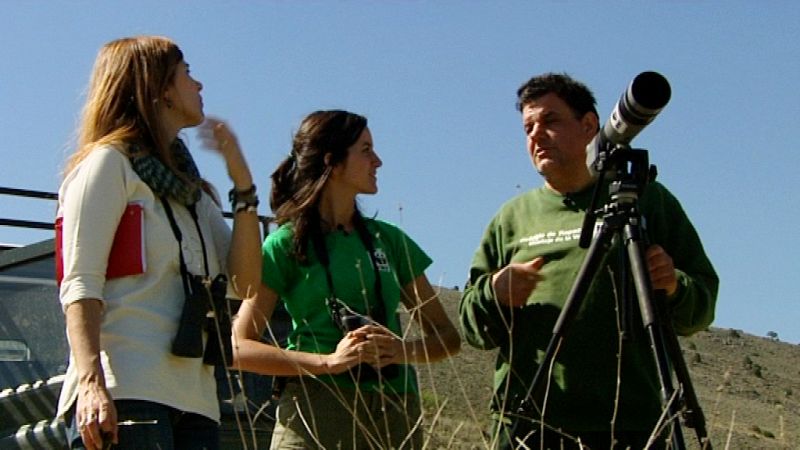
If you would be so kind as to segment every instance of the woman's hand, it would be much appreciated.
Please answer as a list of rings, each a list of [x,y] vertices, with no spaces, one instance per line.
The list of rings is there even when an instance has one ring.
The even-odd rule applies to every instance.
[[[359,330],[348,332],[338,343],[334,352],[326,356],[326,363],[329,373],[334,374],[341,373],[360,363],[365,352],[366,334]]]
[[[75,420],[79,430],[80,435],[87,450],[104,449],[109,442],[118,443],[117,432],[117,413],[113,400],[104,386],[94,381],[81,381],[78,386],[78,396],[76,404]]]
[[[366,361],[378,370],[391,364],[406,363],[408,351],[406,350],[404,340],[383,326],[369,325],[359,329],[366,333],[367,342],[372,351],[369,356],[375,359]]]
[[[198,127],[198,134],[201,141],[204,146],[221,155],[225,160],[229,176],[234,183],[235,188],[240,191],[244,191],[248,189],[253,185],[252,176],[246,161],[243,155],[236,136],[225,122],[215,117],[207,117],[205,121]]]
[[[87,450],[102,449],[105,443],[117,441],[117,412],[111,396],[106,388],[104,374],[100,359],[100,326],[103,308],[101,300],[91,298],[86,298],[69,304],[65,312],[68,337],[71,351],[74,356],[78,373],[78,393],[75,409],[75,421],[82,439]]]
[[[380,368],[390,364],[402,361],[403,351],[402,340],[385,328],[377,325],[365,325],[353,331],[348,332],[339,342],[334,352],[327,356],[327,364],[331,373],[336,374],[341,373],[361,363],[369,364],[376,368]]]

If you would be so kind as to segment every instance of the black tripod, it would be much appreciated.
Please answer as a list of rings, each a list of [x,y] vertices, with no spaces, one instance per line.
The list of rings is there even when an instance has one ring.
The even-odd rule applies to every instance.
[[[668,316],[662,309],[665,304],[664,299],[653,299],[664,292],[653,293],[645,257],[646,242],[644,225],[638,204],[638,198],[647,183],[656,177],[655,167],[649,164],[646,150],[632,149],[624,145],[618,145],[600,153],[595,165],[599,175],[590,206],[585,216],[579,246],[589,249],[555,326],[543,360],[539,366],[525,397],[519,402],[510,432],[513,439],[523,439],[536,431],[533,418],[536,411],[541,411],[542,384],[550,366],[599,268],[614,239],[621,239],[630,272],[622,273],[623,287],[628,285],[627,277],[632,277],[643,324],[650,342],[661,387],[661,400],[668,410],[667,419],[671,421],[670,440],[673,449],[686,449],[680,423],[672,418],[682,418],[686,426],[694,428],[702,448],[711,449],[703,414],[694,391],[678,340]],[[599,210],[594,209],[607,172],[615,176],[609,186],[609,201]],[[602,225],[593,239],[592,234],[597,216],[602,215]],[[676,393],[673,387],[673,370],[680,390]],[[623,303],[631,296],[624,295]]]

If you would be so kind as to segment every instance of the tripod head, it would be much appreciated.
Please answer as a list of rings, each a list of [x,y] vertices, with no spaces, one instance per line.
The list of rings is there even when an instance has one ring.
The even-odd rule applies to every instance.
[[[599,214],[607,217],[629,212],[631,208],[635,208],[639,196],[649,182],[654,181],[657,175],[657,168],[649,163],[649,158],[647,150],[630,148],[627,144],[613,144],[609,142],[597,152],[597,157],[593,164],[593,171],[598,174],[592,197],[591,203],[584,218],[579,244],[580,248],[589,248],[591,242],[595,221]],[[612,177],[609,186],[609,202],[598,208],[599,193],[605,183],[606,177]]]

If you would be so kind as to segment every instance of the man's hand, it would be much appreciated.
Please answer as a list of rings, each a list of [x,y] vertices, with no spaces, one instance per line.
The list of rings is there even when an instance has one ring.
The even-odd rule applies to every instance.
[[[521,307],[525,305],[528,298],[542,277],[539,271],[546,261],[543,257],[537,257],[531,261],[523,263],[511,263],[492,275],[492,285],[498,301],[503,304],[510,307]]]
[[[672,258],[666,252],[663,248],[657,245],[652,245],[646,250],[646,255],[652,286],[654,290],[665,290],[668,296],[672,295],[676,292],[678,285],[677,275],[675,269]]]

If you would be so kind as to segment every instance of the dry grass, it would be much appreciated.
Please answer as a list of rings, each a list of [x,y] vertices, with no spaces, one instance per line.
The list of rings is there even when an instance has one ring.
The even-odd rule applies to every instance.
[[[779,449],[800,448],[800,346],[749,335],[739,331],[713,328],[689,338],[681,338],[681,344],[692,381],[704,413],[712,445],[718,449]],[[418,366],[426,437],[425,449],[487,449],[489,445],[483,432],[489,423],[488,406],[492,394],[491,383],[496,352],[476,350],[463,343],[460,354],[436,364]],[[442,288],[439,297],[452,320],[456,322],[460,292]],[[683,427],[687,448],[700,449],[694,429]],[[258,437],[257,447],[251,444],[246,448],[268,448],[268,429]]]
[[[713,446],[718,449],[800,448],[800,346],[749,335],[739,331],[713,328],[688,338],[680,339],[690,376],[706,418],[707,427]],[[486,449],[481,432],[488,423],[488,406],[491,395],[491,380],[496,352],[475,350],[465,344],[460,354],[447,361],[419,369],[423,399],[428,399],[435,387],[439,404],[445,403],[440,420],[429,429],[432,435],[430,448],[473,449]],[[440,297],[448,312],[455,320],[460,294],[456,291],[441,289]],[[688,448],[699,448],[694,430],[683,427]]]

